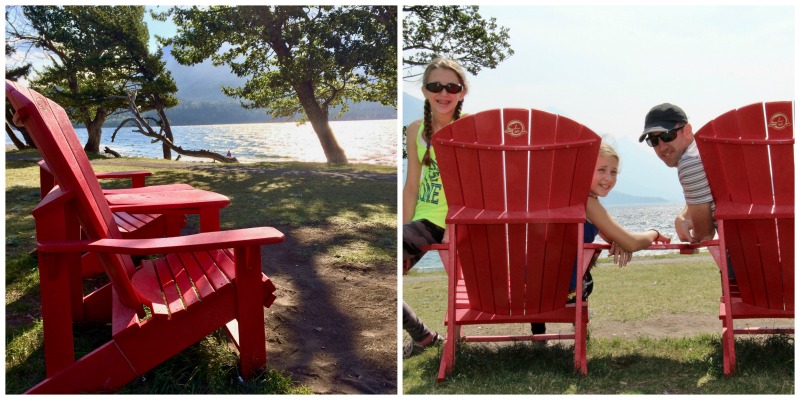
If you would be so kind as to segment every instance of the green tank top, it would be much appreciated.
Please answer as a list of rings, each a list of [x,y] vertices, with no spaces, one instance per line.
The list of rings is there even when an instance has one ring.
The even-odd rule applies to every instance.
[[[423,165],[422,174],[414,216],[411,220],[417,220],[426,219],[440,227],[445,228],[445,219],[448,208],[442,184],[438,166],[433,147],[431,147],[430,152],[431,166],[427,166]],[[427,146],[423,139],[424,125],[425,124],[421,123],[417,136],[416,144],[419,161],[422,162]]]

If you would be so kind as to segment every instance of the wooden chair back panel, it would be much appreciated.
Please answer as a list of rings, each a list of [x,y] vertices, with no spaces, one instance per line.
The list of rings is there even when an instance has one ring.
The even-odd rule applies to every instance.
[[[449,166],[441,171],[451,213],[463,206],[478,214],[503,216],[509,213],[550,209],[585,203],[599,146],[599,139],[593,132],[566,118],[534,110],[509,109],[485,111],[459,120],[436,133],[434,143],[439,164]],[[578,223],[488,223],[484,224],[460,224],[457,229],[457,257],[469,296],[471,308],[485,312],[506,315],[518,315],[545,312],[564,307],[578,244]],[[574,146],[582,139],[597,139],[593,145]],[[469,144],[464,146],[443,145],[436,141],[447,141]],[[528,145],[540,145],[546,149],[537,149]],[[583,162],[580,157],[590,157],[589,162]]]
[[[509,291],[510,315],[522,315],[526,308],[526,288],[533,288],[537,285],[527,285],[527,279],[533,279],[533,271],[520,268],[513,268],[509,266],[520,265],[526,265],[526,250],[528,243],[528,224],[507,224],[509,277]],[[506,177],[507,209],[511,212],[526,211],[528,207],[530,180],[529,172],[531,160],[529,152],[505,152],[506,165]],[[529,145],[531,136],[522,132],[530,132],[531,111],[524,109],[505,109],[503,113],[506,124],[499,129],[508,129],[504,126],[513,125],[504,138],[506,144],[513,145]],[[519,121],[519,125],[512,124],[511,121]],[[541,279],[541,270],[539,276],[535,279]]]
[[[794,154],[794,144],[770,146],[770,158],[773,171],[781,171],[772,176],[776,205],[794,205],[795,201],[794,180],[795,175]],[[765,103],[765,107],[768,136],[769,140],[790,140],[794,138],[793,134],[794,120],[793,103],[788,101],[782,102],[771,102]]]
[[[489,276],[490,280],[479,280],[481,289],[482,309],[492,309],[494,313],[507,315],[510,311],[509,290],[509,275],[506,224],[492,224],[482,226],[468,227],[478,241],[485,237],[485,245],[488,251],[488,261],[483,265],[479,262],[475,264],[478,275]],[[509,190],[504,179],[496,179],[504,176],[504,169],[506,165],[503,152],[497,151],[481,151],[479,155],[479,163],[481,174],[481,192],[484,198],[483,208],[489,210],[506,210],[507,197],[511,197],[513,193],[520,192],[524,196],[525,190]],[[475,116],[475,140],[480,143],[500,146],[503,142],[503,135],[502,122],[500,113],[482,113]],[[488,267],[488,271],[480,271],[483,266]]]
[[[770,147],[770,158],[772,165],[772,170],[781,172],[773,175],[773,184],[775,200],[775,204],[779,206],[793,206],[795,202],[795,170],[793,145],[783,145]],[[777,220],[780,253],[781,275],[783,279],[784,295],[784,302],[786,310],[794,310],[795,254],[795,219],[781,218]],[[765,103],[765,110],[767,118],[768,139],[785,140],[793,139],[794,115],[792,102],[786,101],[782,102],[771,102]]]
[[[718,206],[730,202],[742,205],[752,210],[751,215],[725,217],[722,233],[743,302],[765,308],[782,310],[794,308],[794,218],[778,218],[769,211],[774,206],[794,206],[793,114],[791,101],[752,104],[724,114],[707,124],[697,132],[696,138],[713,196]]]
[[[785,310],[794,310],[795,300],[795,225],[794,219],[777,219],[778,235],[780,238],[779,246],[780,250],[780,271],[782,279]]]
[[[772,165],[772,170],[781,172],[773,175],[773,186],[776,206],[795,206],[795,170],[793,144],[787,145],[774,146],[770,147],[770,158]],[[779,242],[779,252],[784,291],[784,302],[786,310],[794,310],[795,254],[795,223],[793,218],[778,218],[777,223]],[[768,138],[772,140],[788,140],[793,139],[794,116],[793,103],[789,101],[765,103],[765,111],[767,118],[767,126]]]
[[[74,211],[87,237],[94,240],[105,238],[121,238],[120,233],[98,181],[65,111],[62,107],[33,90],[6,80],[6,95],[22,119],[44,160],[50,167],[63,191],[74,193]],[[136,270],[129,255],[99,254],[106,272],[124,304],[139,310],[142,302],[130,283],[130,278]]]

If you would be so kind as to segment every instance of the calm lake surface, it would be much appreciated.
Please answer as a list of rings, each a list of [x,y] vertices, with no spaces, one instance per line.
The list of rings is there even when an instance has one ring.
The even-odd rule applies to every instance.
[[[207,149],[224,155],[229,151],[241,162],[270,162],[283,161],[326,162],[321,145],[310,123],[298,126],[293,122],[271,123],[179,126],[172,127],[175,144],[187,150]],[[351,163],[366,163],[393,166],[397,165],[397,120],[363,120],[361,121],[332,121],[330,124],[339,143]],[[101,152],[106,146],[126,157],[162,158],[162,152],[160,143],[151,143],[151,139],[133,131],[132,126],[119,130],[113,144],[110,139],[115,128],[104,128],[100,148]],[[85,128],[75,128],[80,140],[84,144],[88,135]],[[200,158],[182,157],[181,161],[211,161],[210,159]],[[10,140],[6,134],[6,143],[11,144]],[[178,155],[173,151],[173,159]]]
[[[645,231],[649,229],[655,229],[664,235],[670,236],[675,244],[678,240],[674,228],[674,220],[685,204],[647,204],[645,205],[625,205],[607,206],[606,208],[613,218],[625,228],[631,231]],[[414,268],[421,270],[443,269],[439,256],[434,252],[428,252]],[[671,253],[676,251],[650,250],[644,250],[634,254],[638,256]],[[604,242],[599,238],[595,242]]]

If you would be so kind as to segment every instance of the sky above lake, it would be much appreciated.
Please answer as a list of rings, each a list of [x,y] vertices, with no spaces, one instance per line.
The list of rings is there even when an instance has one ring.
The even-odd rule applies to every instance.
[[[728,110],[759,101],[794,99],[794,27],[795,11],[793,7],[780,6],[609,6],[587,7],[506,6],[502,7],[480,6],[480,14],[486,18],[494,17],[499,25],[510,28],[510,45],[516,53],[493,70],[484,69],[478,75],[469,77],[470,91],[465,101],[465,110],[473,112],[491,108],[516,107],[538,108],[570,117],[599,133],[622,137],[635,137],[641,132],[646,112],[656,104],[671,102],[683,108],[696,128]],[[421,99],[419,80],[404,83],[404,91]]]
[[[485,69],[468,78],[470,89],[464,104],[464,111],[472,113],[488,109],[508,107],[535,108],[566,116],[609,138],[622,157],[622,172],[615,190],[634,195],[653,195],[680,202],[682,194],[675,169],[666,167],[647,146],[636,141],[643,128],[645,115],[652,106],[666,102],[677,104],[685,111],[696,131],[707,122],[732,109],[762,101],[795,100],[795,8],[790,6],[492,6],[481,5],[479,12],[486,19],[494,17],[498,25],[509,28],[510,44],[515,54],[494,69]],[[402,83],[405,94],[422,99],[420,77]],[[423,116],[419,102],[404,112],[412,120]]]

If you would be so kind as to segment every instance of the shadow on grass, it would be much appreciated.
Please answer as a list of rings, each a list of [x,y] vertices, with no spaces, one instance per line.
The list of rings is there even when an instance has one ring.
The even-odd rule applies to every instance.
[[[291,167],[248,166],[232,166],[226,171],[226,166],[158,170],[148,180],[148,185],[188,183],[197,188],[218,192],[231,198],[232,204],[221,212],[222,230],[260,226],[275,226],[288,237],[280,252],[265,245],[264,271],[269,277],[282,276],[293,282],[304,282],[297,289],[298,300],[290,318],[300,318],[332,324],[338,332],[355,332],[356,311],[329,307],[322,313],[319,304],[336,304],[335,296],[340,288],[325,280],[325,271],[320,268],[320,256],[332,260],[326,265],[354,273],[396,277],[396,174],[378,174],[365,180],[354,174],[331,172],[322,167],[312,168],[315,173],[298,173]],[[36,328],[38,297],[38,275],[35,258],[22,254],[33,249],[34,227],[30,212],[38,202],[38,187],[30,187],[36,169],[33,161],[6,161],[13,168],[33,167],[25,178],[27,186],[6,187],[7,226],[11,220],[16,226],[6,238],[7,264],[15,252],[15,266],[7,271],[7,287],[20,282],[17,297],[9,302],[7,294],[6,339],[10,343],[15,332],[41,333],[41,327]],[[154,370],[154,375],[125,389],[135,392],[158,392],[166,389],[159,383],[147,383],[166,379],[173,384],[193,380],[206,363],[201,356],[189,355],[189,359],[171,360]],[[44,378],[41,339],[26,346],[34,348],[26,360],[7,369],[8,392],[14,393],[24,391]],[[349,334],[330,338],[320,334],[328,348],[336,348],[334,364],[342,366],[342,374],[348,374],[345,367],[359,357],[361,349],[357,342],[358,334]],[[388,383],[390,393],[396,380],[396,369],[388,370],[377,360],[363,359],[349,369],[374,371],[384,370],[383,377],[366,377]],[[396,305],[396,291],[373,294],[387,304]],[[289,340],[297,341],[299,347],[313,332],[295,332]],[[176,376],[180,363],[194,366],[188,377]],[[389,324],[394,332],[396,325],[394,313],[387,313],[388,317],[375,324]],[[282,385],[281,377],[273,372],[264,375],[264,380]],[[375,391],[374,386],[360,386],[358,375],[352,385],[366,392]],[[103,181],[103,187],[125,187],[125,182]],[[351,259],[345,255],[351,248],[359,248],[359,256]],[[183,394],[207,391],[187,387]],[[202,343],[182,352],[192,354],[194,347],[204,347]],[[386,345],[395,348],[394,340],[385,340]],[[93,332],[75,334],[101,337]],[[218,392],[232,390],[223,384]],[[315,362],[310,356],[300,363]],[[10,363],[7,352],[7,368]]]
[[[420,360],[411,359],[404,369],[404,394],[432,393],[439,394],[467,393],[482,394],[618,394],[622,393],[657,394],[725,393],[732,394],[757,393],[794,393],[794,340],[792,336],[775,335],[764,338],[737,339],[736,343],[739,369],[738,373],[729,378],[722,374],[722,350],[719,336],[702,335],[692,339],[639,339],[632,345],[624,341],[589,341],[588,375],[584,377],[574,372],[573,365],[574,355],[571,344],[559,344],[540,349],[529,344],[495,345],[468,344],[459,346],[453,373],[441,384],[435,383],[439,365],[439,354],[429,350]]]

